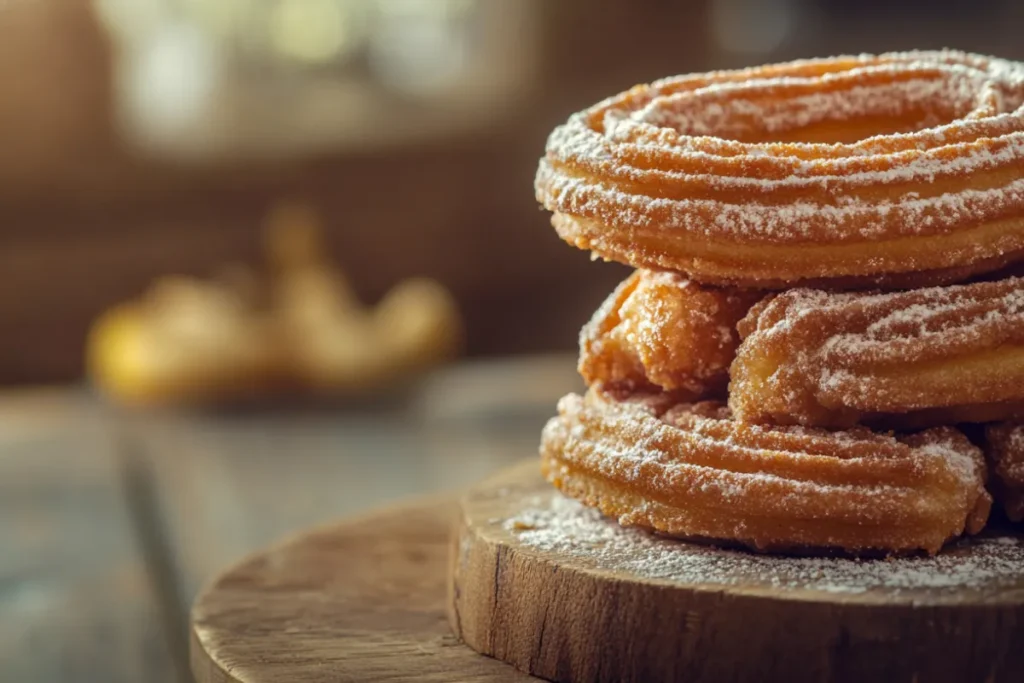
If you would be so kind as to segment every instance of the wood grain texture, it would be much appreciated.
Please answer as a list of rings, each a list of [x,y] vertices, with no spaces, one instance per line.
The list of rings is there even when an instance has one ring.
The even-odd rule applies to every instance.
[[[1024,567],[1017,583],[953,589],[871,589],[863,592],[836,593],[810,589],[802,584],[781,588],[742,560],[743,554],[706,547],[698,552],[715,555],[717,573],[739,577],[735,584],[699,584],[647,578],[615,567],[608,561],[542,550],[525,544],[504,523],[553,500],[549,485],[541,478],[537,462],[528,462],[474,488],[464,500],[453,544],[449,616],[454,629],[471,647],[538,676],[559,681],[637,681],[682,680],[692,683],[727,681],[805,681],[845,683],[859,681],[978,682],[1021,681],[1024,677]]]
[[[223,568],[284,535],[416,495],[462,489],[536,452],[541,426],[552,413],[558,397],[578,387],[574,355],[459,364],[436,374],[402,394],[374,406],[329,407],[314,412],[242,410],[232,414],[131,416],[122,421],[127,436],[144,456],[153,480],[155,502],[164,525],[182,599],[190,604],[200,586]]]
[[[450,525],[456,508],[453,499],[439,499],[396,507],[294,538],[277,547],[255,555],[213,581],[197,601],[192,612],[192,669],[198,683],[336,683],[342,681],[463,681],[467,683],[509,683],[533,680],[504,664],[479,655],[459,643],[448,628],[444,611],[445,576]]]
[[[0,398],[0,679],[5,681],[126,683],[133,680],[172,683],[184,669],[176,669],[145,561],[135,536],[111,443],[87,396],[74,392],[44,391]]]

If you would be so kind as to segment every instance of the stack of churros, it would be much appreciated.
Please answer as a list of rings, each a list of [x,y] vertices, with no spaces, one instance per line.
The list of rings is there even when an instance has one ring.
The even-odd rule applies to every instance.
[[[671,78],[633,88],[574,115],[551,135],[536,178],[536,195],[565,242],[637,269],[603,304],[581,333],[579,368],[589,388],[585,396],[566,395],[542,435],[543,472],[558,489],[627,524],[678,537],[788,553],[838,552],[854,554],[937,553],[948,541],[983,530],[994,497],[1011,521],[1024,519],[1024,421],[1024,364],[1024,281],[1014,269],[1024,261],[1024,64],[950,51],[831,58]]]

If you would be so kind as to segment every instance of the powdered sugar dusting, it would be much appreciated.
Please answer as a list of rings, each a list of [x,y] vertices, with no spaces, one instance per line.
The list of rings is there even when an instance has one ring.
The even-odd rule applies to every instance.
[[[889,559],[810,558],[764,556],[742,551],[722,550],[658,537],[637,529],[623,527],[600,513],[556,492],[533,495],[525,501],[526,509],[512,519],[496,520],[522,544],[533,549],[564,554],[588,567],[632,574],[640,577],[711,586],[750,586],[753,576],[761,588],[784,590],[807,590],[853,595],[882,590],[887,594],[921,591],[999,590],[1024,586],[1024,539],[1017,536],[976,537],[953,544],[936,556]]]
[[[883,239],[895,235],[937,234],[1016,215],[1024,201],[1024,183],[1017,172],[979,190],[962,181],[976,174],[1018,167],[1024,160],[1024,65],[956,51],[898,53],[794,62],[750,69],[675,77],[634,88],[575,115],[551,135],[536,178],[537,196],[548,209],[622,228],[653,226],[711,237],[726,237],[749,242],[826,240],[836,242]],[[840,141],[793,141],[805,127],[831,122],[890,120],[897,130],[874,129],[866,123],[863,139]],[[862,190],[885,186],[886,198],[864,195]]]
[[[987,354],[1010,353],[1024,342],[1024,277],[1005,277],[997,280],[876,294],[830,292],[795,288],[776,296],[739,323],[746,335],[733,367],[731,403],[741,419],[756,421],[758,414],[789,415],[799,421],[842,425],[852,420],[852,409],[866,413],[905,413],[935,408],[984,405],[1018,400],[1022,394],[1007,364],[1002,376],[967,385],[955,370]],[[938,415],[940,422],[956,423],[956,416]],[[980,422],[1000,417],[993,412]],[[760,362],[769,356],[780,361]]]
[[[655,386],[691,398],[723,395],[728,381],[728,369],[739,341],[736,324],[760,297],[759,293],[704,287],[673,272],[638,270],[629,276],[602,304],[580,333],[579,371],[588,385],[599,382],[607,388],[626,392]]]
[[[714,83],[701,88],[656,99],[629,117],[633,120],[671,127],[685,134],[739,137],[752,125],[771,132],[782,132],[828,119],[845,120],[867,114],[899,114],[903,108],[920,107],[926,111],[921,127],[940,124],[936,117],[936,103],[948,109],[947,113],[958,118],[986,104],[985,80],[981,72],[951,67],[945,69],[884,64],[836,73],[827,73],[818,78],[782,77],[746,82]],[[819,87],[826,84],[832,86],[829,90]]]

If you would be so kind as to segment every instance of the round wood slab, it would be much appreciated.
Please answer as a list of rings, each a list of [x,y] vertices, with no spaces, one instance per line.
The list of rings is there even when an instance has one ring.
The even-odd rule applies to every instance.
[[[302,535],[247,559],[212,582],[197,600],[192,610],[191,663],[197,683],[336,683],[340,681],[464,681],[472,683],[509,683],[535,680],[502,663],[482,656],[457,641],[445,620],[445,587],[451,525],[457,506],[454,499],[436,499],[388,509],[362,518]]]
[[[919,564],[873,562],[841,571],[823,560],[779,560],[655,539],[639,532],[626,532],[552,493],[532,460],[481,485],[464,499],[462,511],[451,498],[412,503],[302,535],[247,559],[208,585],[192,611],[192,668],[198,682],[461,681],[496,683],[535,680],[462,645],[450,632],[444,613],[473,647],[500,657],[523,669],[561,680],[814,681],[1020,681],[1024,670],[1024,577],[1024,548],[1013,538],[969,544]]]
[[[1018,682],[1024,680],[1024,537],[1005,534],[960,542],[936,557],[889,560],[778,558],[660,539],[640,531],[628,530],[561,496],[542,480],[534,461],[504,473],[474,489],[463,501],[452,550],[448,616],[454,630],[473,648],[538,676],[560,681],[795,681]]]

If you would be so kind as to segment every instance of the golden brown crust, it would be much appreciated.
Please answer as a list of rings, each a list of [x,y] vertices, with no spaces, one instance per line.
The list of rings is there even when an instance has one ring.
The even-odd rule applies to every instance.
[[[764,551],[806,551],[810,549],[839,549],[850,553],[937,551],[944,542],[965,532],[975,533],[985,524],[991,501],[984,487],[984,462],[980,451],[954,428],[939,428],[901,439],[860,428],[838,433],[797,427],[766,427],[735,422],[721,403],[674,404],[663,395],[620,401],[593,389],[584,397],[569,395],[560,400],[559,413],[544,429],[541,448],[543,470],[556,487],[628,525],[650,528],[674,536],[733,541]]]
[[[604,260],[630,264],[638,268],[674,270],[704,284],[739,289],[782,290],[795,286],[842,290],[901,290],[953,284],[1007,269],[1024,260],[1024,249],[1013,249],[955,266],[897,272],[878,272],[870,274],[809,274],[798,276],[784,271],[782,266],[788,259],[798,259],[805,250],[798,248],[777,251],[760,248],[752,250],[732,250],[735,254],[745,253],[748,257],[727,267],[716,267],[715,262],[688,255],[684,249],[673,249],[673,244],[645,237],[641,231],[632,232],[616,230],[598,222],[557,213],[550,219],[559,236],[570,245],[591,252]],[[915,261],[912,253],[920,248],[917,244],[904,256],[893,259],[910,265]],[[815,264],[808,262],[802,266],[815,271]]]
[[[639,267],[672,269],[701,282],[777,288],[799,283],[827,286],[921,286],[953,282],[1024,258],[1024,65],[974,55],[945,51],[832,58],[673,78],[635,87],[573,116],[551,135],[535,181],[537,199],[554,214],[553,222],[562,239],[602,257]]]
[[[878,422],[901,427],[1006,419],[1024,415],[1024,280],[1013,277],[995,281],[883,294],[830,293],[818,290],[790,290],[757,304],[738,326],[743,339],[732,367],[729,402],[737,418],[745,421],[841,427],[861,422]]]
[[[985,431],[985,452],[990,466],[990,478],[989,487],[996,501],[1003,509],[1010,520],[1016,522],[1024,521],[1024,424],[1016,422],[1008,422],[988,426]]]
[[[639,270],[633,273],[608,297],[581,332],[579,370],[588,385],[599,384],[607,389],[622,392],[656,388],[674,392],[677,397],[692,400],[708,397],[723,397],[728,381],[728,371],[740,338],[735,325],[762,295],[756,291],[733,290],[700,286],[675,273]]]

